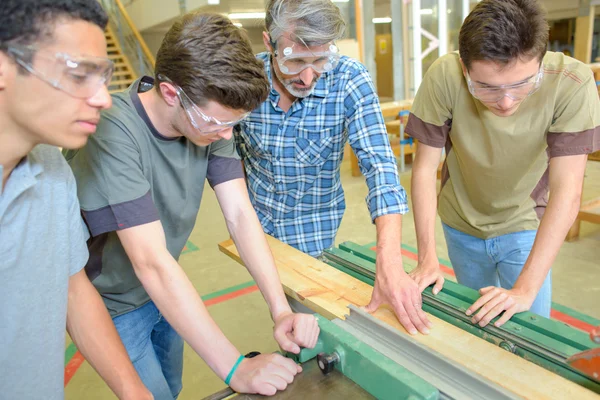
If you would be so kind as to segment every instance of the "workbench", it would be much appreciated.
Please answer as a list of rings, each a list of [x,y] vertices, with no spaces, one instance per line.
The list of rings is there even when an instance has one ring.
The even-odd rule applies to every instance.
[[[440,294],[433,296],[429,287],[423,294],[423,308],[434,325],[429,335],[410,336],[399,323],[392,311],[384,307],[371,315],[361,310],[371,298],[375,253],[367,247],[346,243],[325,252],[320,261],[267,236],[284,289],[294,308],[317,313],[321,332],[317,346],[314,350],[304,349],[296,359],[308,368],[318,363],[339,372],[372,396],[381,399],[483,399],[600,399],[600,381],[579,372],[566,363],[567,358],[586,350],[595,350],[599,347],[584,333],[560,323],[529,313],[518,314],[499,329],[491,325],[481,328],[470,323],[464,312],[478,293],[448,280]],[[322,376],[313,386],[297,381],[303,397],[290,397],[293,391],[278,393],[279,398],[330,398],[325,393],[332,381],[341,381],[341,375]],[[220,244],[220,250],[241,263],[235,244],[230,240]]]

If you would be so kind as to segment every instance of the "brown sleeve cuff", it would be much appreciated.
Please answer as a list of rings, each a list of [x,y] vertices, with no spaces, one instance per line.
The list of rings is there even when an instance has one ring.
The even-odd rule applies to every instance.
[[[233,158],[210,155],[209,157],[207,175],[207,179],[212,189],[219,184],[236,179],[244,179],[245,177],[241,161],[239,159]]]
[[[152,222],[159,220],[159,215],[152,198],[150,191],[142,197],[134,200],[108,206],[95,210],[87,211],[83,210],[82,213],[93,237],[97,236],[104,233],[121,230]]]
[[[442,148],[445,146],[451,127],[451,120],[449,119],[441,126],[434,125],[423,121],[415,115],[411,113],[409,117],[405,132],[410,136],[422,143],[431,147]]]
[[[554,157],[576,155],[589,154],[600,150],[600,125],[598,127],[584,131],[572,133],[550,132],[547,135],[547,142],[550,158]]]

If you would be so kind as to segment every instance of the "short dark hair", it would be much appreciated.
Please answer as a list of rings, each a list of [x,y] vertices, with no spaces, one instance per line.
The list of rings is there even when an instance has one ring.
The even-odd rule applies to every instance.
[[[466,18],[460,30],[459,37],[459,50],[461,58],[466,68],[469,69],[473,61],[492,61],[504,66],[509,64],[520,58],[529,60],[535,58],[541,61],[546,52],[549,34],[549,29],[545,11],[537,0],[482,0]]]
[[[107,15],[97,0],[0,0],[0,50],[5,50],[10,45],[31,45],[51,39],[56,22],[63,20],[83,20],[94,24],[104,30],[108,21]]]
[[[209,101],[214,101],[229,108],[239,110],[253,110],[266,100],[270,86],[264,70],[264,65],[254,55],[247,35],[227,18],[219,14],[194,12],[184,15],[168,31],[158,51],[155,67],[156,78],[159,82],[159,75],[165,76],[183,89],[195,104],[202,106]]]

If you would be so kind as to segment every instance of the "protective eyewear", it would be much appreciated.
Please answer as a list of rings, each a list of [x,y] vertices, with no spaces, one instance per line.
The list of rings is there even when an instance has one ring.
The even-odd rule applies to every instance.
[[[209,134],[221,132],[236,125],[249,116],[250,112],[244,113],[238,120],[224,122],[207,115],[196,105],[192,101],[182,88],[173,82],[166,76],[159,74],[157,78],[161,81],[170,83],[175,89],[179,99],[192,125],[202,134]]]
[[[470,93],[477,99],[486,103],[496,103],[503,99],[505,96],[515,101],[519,101],[522,100],[536,92],[539,88],[543,79],[544,73],[543,66],[540,66],[538,73],[534,76],[524,81],[513,84],[494,86],[488,86],[473,82],[467,71],[466,77]]]
[[[312,51],[306,46],[294,43],[292,46],[286,46],[280,45],[278,48],[278,43],[272,42],[272,47],[275,49],[274,54],[282,73],[292,75],[298,74],[305,69],[310,68],[319,73],[329,72],[335,68],[339,62],[340,56],[338,47],[332,42],[322,46],[316,51]]]
[[[32,46],[9,46],[6,53],[16,61],[19,65],[32,74],[53,87],[66,93],[76,98],[86,99],[94,96],[102,86],[107,86],[111,79],[114,69],[114,63],[107,58],[84,56],[75,56],[64,53],[53,53],[44,51]]]

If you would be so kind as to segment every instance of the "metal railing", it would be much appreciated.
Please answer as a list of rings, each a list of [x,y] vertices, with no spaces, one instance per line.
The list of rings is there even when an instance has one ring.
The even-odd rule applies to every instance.
[[[134,73],[138,76],[148,75],[152,76],[154,72],[155,59],[145,42],[143,38],[133,23],[121,1],[122,0],[100,0],[103,7],[109,16],[109,23],[114,33],[122,51],[129,61]]]

